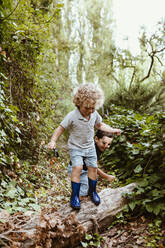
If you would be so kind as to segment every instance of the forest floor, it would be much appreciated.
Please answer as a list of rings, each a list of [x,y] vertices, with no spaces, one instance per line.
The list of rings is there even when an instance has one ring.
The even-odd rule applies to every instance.
[[[79,248],[86,247],[91,248],[95,247],[102,248],[109,248],[113,247],[120,248],[141,248],[145,247],[152,248],[165,248],[165,223],[160,225],[160,220],[142,215],[129,217],[125,218],[124,219],[121,214],[121,218],[116,218],[113,223],[111,223],[109,227],[97,234],[86,234],[85,240],[82,241],[78,246],[73,248]],[[60,153],[62,153],[59,158],[52,157],[48,158],[43,158],[40,162],[42,173],[49,177],[49,187],[44,188],[44,182],[36,191],[36,197],[39,205],[43,209],[41,210],[49,212],[55,211],[69,202],[71,190],[70,183],[70,179],[68,175],[67,168],[69,161],[69,156],[66,148],[61,146]],[[17,215],[15,215],[16,218],[9,221],[5,223],[0,223],[0,242],[3,238],[4,234],[8,233],[9,235],[7,238],[13,239],[19,242],[17,235],[13,237],[13,230],[10,234],[8,229],[14,230],[17,223],[16,222]],[[117,187],[117,184],[111,185],[105,181],[99,178],[97,190],[100,191],[107,187]],[[23,247],[17,245],[11,248]],[[12,246],[0,246],[1,247],[10,247]],[[21,216],[23,220],[26,218]],[[38,167],[35,166],[36,171]],[[8,218],[12,217],[7,215]],[[4,214],[8,214],[5,211]],[[44,247],[42,246],[36,246],[39,247]]]
[[[94,247],[107,248],[115,247],[120,248],[141,248],[145,247],[152,248],[152,247],[165,248],[165,223],[160,227],[159,223],[154,225],[154,220],[156,224],[156,220],[151,219],[151,217],[147,217],[143,215],[131,217],[127,220],[123,218],[119,220],[115,220],[107,229],[95,236],[96,235],[87,236],[85,240],[78,246],[74,248],[86,247],[90,248]],[[56,177],[54,182],[52,182],[52,188],[49,194],[52,199],[56,199],[54,202],[54,206],[58,208],[66,203],[68,203],[70,195],[70,179],[67,172],[67,165],[66,167],[68,157],[67,150],[65,152],[65,147],[61,148],[63,149],[65,155],[62,163],[60,160],[59,164],[56,159],[54,168]],[[106,181],[99,179],[98,182],[98,192],[107,187],[112,187]],[[59,187],[57,186],[59,182]],[[46,201],[49,199],[47,197]]]

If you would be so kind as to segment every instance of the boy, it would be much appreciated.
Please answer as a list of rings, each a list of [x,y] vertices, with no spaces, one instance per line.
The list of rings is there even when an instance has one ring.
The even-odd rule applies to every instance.
[[[80,201],[79,197],[80,185],[80,176],[83,166],[83,157],[88,169],[88,177],[89,189],[88,193],[92,201],[96,205],[100,205],[100,198],[96,191],[97,177],[97,159],[96,152],[94,144],[94,128],[95,128],[111,133],[115,134],[120,135],[121,131],[120,129],[114,129],[102,122],[102,118],[96,110],[102,106],[104,101],[104,95],[102,90],[98,86],[91,83],[86,84],[81,84],[77,90],[74,96],[73,101],[76,107],[76,109],[70,112],[64,119],[56,129],[54,133],[48,146],[49,149],[52,149],[56,147],[56,142],[67,128],[69,132],[69,136],[68,143],[70,151],[70,159],[72,163],[71,183],[72,189],[71,197],[70,202],[71,207],[75,209],[80,209]]]
[[[101,155],[105,150],[109,148],[113,140],[113,135],[109,133],[99,130],[98,130],[95,135],[94,139],[95,141],[95,145],[97,157],[97,159],[98,161]],[[83,200],[87,195],[88,197],[88,173],[87,168],[85,162],[83,164],[83,169],[80,176],[80,196],[80,200]],[[103,172],[101,169],[97,168],[97,173],[100,177],[105,179],[109,181],[109,182],[113,182],[115,180],[115,176],[109,175]],[[68,168],[68,173],[70,177],[72,171],[72,167],[71,163],[69,163]]]

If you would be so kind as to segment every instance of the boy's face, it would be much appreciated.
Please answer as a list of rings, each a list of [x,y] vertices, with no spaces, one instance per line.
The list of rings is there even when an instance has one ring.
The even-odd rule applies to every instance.
[[[79,109],[80,113],[85,117],[87,118],[91,116],[90,115],[95,111],[95,105],[93,104],[89,104],[85,102],[79,107]]]
[[[113,140],[114,139],[106,136],[103,136],[103,137],[99,139],[96,135],[95,137],[95,142],[100,151],[103,152],[108,148],[109,148]]]

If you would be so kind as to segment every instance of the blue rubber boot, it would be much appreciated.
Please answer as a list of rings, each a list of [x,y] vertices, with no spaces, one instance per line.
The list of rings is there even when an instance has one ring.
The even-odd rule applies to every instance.
[[[93,180],[89,178],[88,177],[89,186],[89,190],[88,194],[90,197],[92,201],[95,205],[99,205],[101,201],[99,196],[96,191],[96,188],[97,180]]]
[[[75,182],[71,182],[72,192],[70,200],[70,204],[73,209],[75,209],[79,210],[81,206],[80,205],[79,193],[80,189],[80,183]]]

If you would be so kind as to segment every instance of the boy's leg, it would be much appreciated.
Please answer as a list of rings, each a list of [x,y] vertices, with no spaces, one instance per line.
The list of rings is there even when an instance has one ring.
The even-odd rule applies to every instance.
[[[80,200],[79,196],[80,190],[80,176],[82,169],[83,165],[82,167],[84,161],[83,160],[85,156],[86,155],[84,150],[82,149],[70,149],[70,157],[72,165],[71,182],[72,188],[72,192],[70,201],[71,207],[73,207],[75,209],[80,209]],[[96,151],[95,154],[96,156]],[[96,166],[97,168],[97,163]]]
[[[80,176],[82,168],[82,166],[74,166],[72,169],[71,178],[71,182],[72,192],[70,200],[70,204],[72,208],[76,209],[80,209],[80,200],[79,196],[80,188]]]
[[[95,205],[99,205],[101,201],[99,196],[96,191],[97,179],[96,180],[97,174],[97,168],[88,167],[88,179],[89,187],[89,191],[88,193],[92,201],[92,203],[93,201]]]
[[[101,204],[100,203],[100,198],[96,191],[97,179],[97,160],[96,151],[95,149],[91,149],[89,150],[88,151],[88,155],[85,159],[85,162],[88,168],[88,179],[89,189],[88,194],[93,202],[97,205]]]
[[[76,166],[72,168],[71,179],[71,181],[75,182],[80,183],[80,175],[82,170],[82,166]]]
[[[97,168],[89,167],[88,165],[88,177],[94,180],[98,179],[97,178]]]
[[[80,196],[80,200],[84,198],[83,197],[89,196],[88,195],[88,188],[89,190],[88,183],[88,171],[86,170],[82,170],[80,176],[80,190],[79,194]],[[68,168],[68,173],[71,178],[72,167],[69,163]]]

